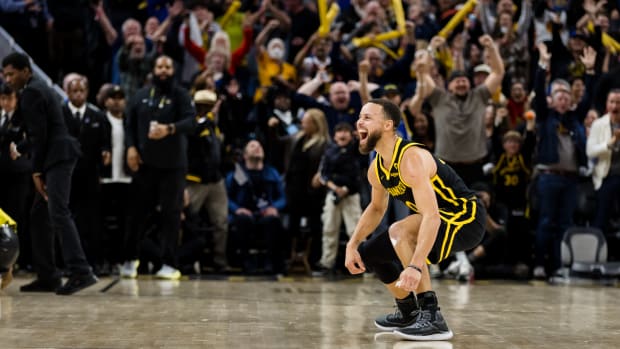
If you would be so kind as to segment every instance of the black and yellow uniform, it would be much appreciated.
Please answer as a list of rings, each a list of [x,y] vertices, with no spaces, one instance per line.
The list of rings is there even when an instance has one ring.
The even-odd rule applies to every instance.
[[[526,163],[524,156],[520,153],[514,156],[509,156],[503,152],[493,170],[493,186],[495,190],[497,200],[507,205],[511,208],[525,209],[526,205],[526,194],[527,188],[531,175],[530,167]]]
[[[437,166],[437,172],[431,179],[431,184],[436,195],[441,222],[435,242],[427,260],[428,263],[437,263],[447,258],[451,252],[461,251],[475,247],[481,240],[484,232],[485,214],[484,206],[478,201],[473,191],[468,188],[454,170],[441,160],[433,156]],[[395,147],[390,168],[386,169],[383,165],[381,156],[377,155],[375,162],[376,173],[381,184],[394,198],[403,202],[414,212],[418,212],[411,186],[403,181],[400,172],[400,163],[405,150],[413,146],[424,147],[420,144],[398,138]]]
[[[502,153],[495,165],[492,172],[493,176],[493,187],[497,201],[503,204],[512,211],[521,211],[521,216],[527,207],[527,197],[526,195],[531,176],[532,163],[532,154],[536,145],[536,135],[531,131],[527,131],[524,136],[522,145],[519,152],[513,156],[509,156],[506,152]]]

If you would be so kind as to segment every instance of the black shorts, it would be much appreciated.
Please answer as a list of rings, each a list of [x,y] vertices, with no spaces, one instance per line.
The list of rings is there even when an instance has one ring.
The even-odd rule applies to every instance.
[[[458,217],[450,219],[446,218],[442,215],[441,224],[434,244],[428,257],[428,262],[432,264],[436,264],[446,259],[454,252],[462,251],[472,249],[480,243],[484,235],[486,222],[486,211],[482,202],[478,199],[472,199],[467,202],[465,212],[459,214]]]

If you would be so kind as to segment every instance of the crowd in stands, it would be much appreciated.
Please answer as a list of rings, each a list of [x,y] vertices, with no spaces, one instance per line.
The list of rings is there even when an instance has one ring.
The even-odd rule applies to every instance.
[[[400,106],[403,114],[400,136],[421,143],[452,167],[482,199],[488,211],[486,236],[478,247],[433,270],[465,280],[472,277],[546,278],[560,268],[560,241],[565,230],[574,224],[600,228],[609,240],[610,258],[620,259],[620,0],[477,0],[339,0],[338,12],[325,33],[320,28],[326,21],[317,2],[301,0],[0,0],[0,24],[67,95],[61,106],[68,130],[80,142],[82,155],[73,173],[70,205],[87,259],[97,274],[106,274],[117,264],[125,277],[148,273],[175,279],[182,273],[209,272],[286,273],[300,256],[306,271],[321,275],[342,271],[342,242],[351,234],[370,196],[366,175],[370,159],[358,152],[355,128],[361,106],[372,98],[386,98]],[[34,223],[27,216],[35,193],[28,155],[14,156],[12,146],[29,131],[22,125],[10,124],[14,114],[19,114],[18,94],[0,77],[0,207],[17,220],[22,247],[18,266],[27,270],[33,259],[28,230]],[[394,201],[386,215],[387,223],[409,212]]]

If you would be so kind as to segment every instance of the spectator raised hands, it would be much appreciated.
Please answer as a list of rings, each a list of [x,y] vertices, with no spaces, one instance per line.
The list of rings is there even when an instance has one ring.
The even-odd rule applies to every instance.
[[[536,46],[538,47],[539,55],[539,65],[546,70],[548,69],[550,61],[552,56],[550,52],[549,52],[546,44],[541,42]]]
[[[486,86],[491,94],[495,93],[500,87],[505,72],[504,68],[504,64],[500,55],[497,47],[490,35],[485,34],[479,38],[479,42],[485,49],[485,56],[487,63],[491,68],[491,72],[484,82]]]
[[[596,60],[597,53],[596,52],[592,47],[588,46],[583,51],[582,55],[579,57],[584,66],[585,66],[586,72],[591,71],[589,72],[594,73],[595,64]]]

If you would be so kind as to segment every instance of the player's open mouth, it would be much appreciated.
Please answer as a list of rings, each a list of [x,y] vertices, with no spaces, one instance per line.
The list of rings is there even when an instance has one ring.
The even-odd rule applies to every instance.
[[[358,130],[359,137],[361,142],[365,141],[368,136],[368,131],[364,130]]]

